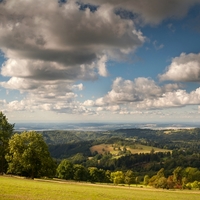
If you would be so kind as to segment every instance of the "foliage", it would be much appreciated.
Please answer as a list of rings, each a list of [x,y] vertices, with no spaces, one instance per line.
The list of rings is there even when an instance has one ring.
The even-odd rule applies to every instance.
[[[49,176],[54,176],[55,174],[55,164],[49,153],[48,148],[46,144],[43,139],[42,135],[37,133],[33,131],[29,132],[24,132],[20,134],[14,134],[9,141],[9,151],[6,157],[6,158],[8,162],[8,173],[22,175],[24,175],[32,178],[36,177]]]
[[[90,178],[88,179],[92,182],[106,182],[106,178],[107,178],[105,170],[96,168],[97,167],[89,167],[88,169]]]
[[[167,187],[167,177],[166,179],[163,175],[163,177],[160,177],[157,182],[156,188],[163,188],[163,189]]]
[[[68,159],[74,164],[80,164],[86,162],[88,158],[86,155],[85,157],[83,153],[78,153]]]
[[[173,172],[173,182],[174,182],[176,186],[174,187],[181,188],[182,184],[182,171],[183,171],[182,167],[177,167]]]
[[[92,145],[90,141],[81,141],[83,142],[78,142],[65,144],[49,145],[49,150],[51,154],[51,156],[57,159],[69,158],[74,156],[75,155],[83,152],[84,157],[85,156],[91,156],[90,148]]]
[[[163,168],[159,170],[156,175],[154,175],[151,179],[150,177],[149,184],[150,185],[156,188],[166,188],[167,184],[167,180],[164,175],[164,168]]]
[[[182,173],[182,175],[186,178],[187,182],[192,182],[196,180],[200,181],[200,170],[199,172],[198,168],[196,168],[188,167],[184,169]]]
[[[75,134],[74,133],[73,131],[57,130],[53,130],[55,131],[42,131],[41,134],[42,134],[44,139],[47,144],[53,145],[69,143],[74,143],[82,141],[82,139]]]
[[[14,125],[15,124],[10,124],[7,119],[5,115],[1,112],[0,113],[0,163],[1,161],[0,167],[1,165],[0,169],[0,173],[4,173],[5,171],[5,156],[7,152],[8,144],[8,142],[13,133]]]
[[[72,181],[73,177],[73,165],[69,160],[65,159],[64,160],[63,159],[57,168],[57,174],[58,178],[69,180],[71,179]]]
[[[87,168],[80,164],[74,164],[70,161],[66,159],[65,159],[61,161],[57,168],[57,174],[58,178],[62,179],[80,181],[89,181],[94,183],[95,182],[101,182],[101,183],[105,182],[109,182],[110,178],[110,173],[108,170],[106,171],[102,169],[99,169],[95,167],[91,167]]]
[[[119,184],[124,183],[124,173],[121,171],[115,171],[117,172],[112,172],[111,175],[111,181],[115,184]]]
[[[88,169],[83,166],[79,164],[75,164],[73,168],[73,179],[76,181],[87,181],[88,179],[89,174],[88,173]]]
[[[172,173],[172,175],[169,175],[168,178],[165,177],[164,172],[164,168],[160,169],[157,173],[156,175],[152,176],[149,180],[149,185],[158,188],[179,189],[190,189],[194,188],[195,189],[199,188],[200,190],[200,177],[194,175],[199,175],[200,171],[196,168],[190,168],[192,167],[185,168],[177,167]]]
[[[145,175],[144,178],[143,184],[147,186],[149,183],[149,179],[150,179],[149,175]]]
[[[96,148],[94,152],[90,152],[90,147],[95,143],[99,143],[97,138],[96,142],[92,141],[84,141],[76,143],[65,144],[55,145],[50,145],[50,152],[53,157],[61,159],[66,158],[71,160],[75,164],[81,164],[87,167],[97,167],[106,170],[115,171],[120,169],[125,171],[130,170],[137,171],[141,177],[147,174],[151,177],[153,175],[161,168],[165,168],[165,175],[168,176],[179,166],[185,168],[189,167],[196,168],[200,166],[199,153],[192,153],[188,149],[187,151],[175,149],[171,152],[162,152],[156,148],[148,147],[148,153],[123,154],[119,156],[116,156],[110,152],[110,148],[120,147],[121,150],[124,147],[129,148],[128,145],[138,149],[134,150],[141,151],[139,147],[143,148],[142,150],[146,152],[146,145],[138,145],[141,141],[137,138],[137,143],[134,139],[128,138],[130,139],[124,138],[124,139],[117,137],[113,138],[109,136],[115,133],[110,132],[108,137],[113,140],[113,144],[109,143],[102,146],[102,143],[96,146],[102,150],[104,147],[105,151],[101,153],[103,154],[98,153]],[[152,144],[157,145],[156,141],[154,142],[153,141],[155,138],[157,140],[160,137],[169,137],[168,135],[166,136],[165,132],[157,131],[152,130],[149,134],[153,137],[151,138]],[[136,132],[139,138],[140,129],[137,129]],[[144,134],[148,135],[148,131],[146,129]],[[168,134],[176,138],[174,134]],[[144,137],[143,142],[145,141],[148,142]],[[150,137],[147,137],[149,141],[150,141]],[[104,133],[98,133],[100,135]],[[118,146],[120,145],[125,145],[125,146]],[[135,134],[133,129],[133,134]],[[109,149],[107,152],[107,147]],[[154,151],[150,150],[154,149]],[[83,134],[83,132],[80,133]]]
[[[135,183],[136,179],[136,176],[132,170],[129,170],[125,173],[124,182],[129,185]]]
[[[173,180],[173,175],[169,175],[171,176],[168,176],[167,181],[167,187],[168,189],[172,189],[175,188],[175,182]]]
[[[200,149],[200,129],[161,130],[139,129],[120,129],[122,130],[110,131],[97,131],[99,132],[91,131],[43,131],[42,133],[44,136],[49,147],[50,152],[53,157],[60,160],[65,158],[70,159],[76,164],[82,164],[87,167],[99,167],[106,170],[115,171],[119,169],[126,170],[133,170],[138,172],[143,176],[146,174],[152,176],[155,172],[164,167],[167,175],[171,174],[174,169],[179,166],[184,168],[189,167],[198,168],[200,165],[199,155]],[[103,157],[99,159],[93,156],[98,153],[103,155]],[[95,149],[93,149],[94,145],[100,148],[99,152]],[[106,157],[110,152],[111,157]],[[127,150],[123,152],[123,148]],[[91,157],[88,161],[87,157]],[[170,151],[166,152],[168,148]],[[82,156],[79,156],[81,152]],[[107,154],[105,158],[104,154]],[[119,154],[117,156],[113,154]]]
[[[191,184],[192,186],[192,188],[196,189],[200,189],[200,182],[196,181],[195,181]]]
[[[175,150],[179,149],[184,148],[184,152],[197,153],[200,149],[200,128],[194,128],[196,129],[164,130],[139,129],[122,129],[120,130],[103,132],[99,131],[42,131],[41,133],[44,137],[46,143],[50,145],[78,143],[82,141],[91,141],[95,144],[103,144],[101,143],[109,144],[113,144],[115,143],[121,146],[131,146],[129,145],[135,146],[133,141],[137,142],[141,144],[150,146],[156,149],[156,147]]]

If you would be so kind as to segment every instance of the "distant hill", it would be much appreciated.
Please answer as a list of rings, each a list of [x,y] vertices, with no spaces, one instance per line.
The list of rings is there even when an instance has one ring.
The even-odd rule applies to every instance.
[[[189,149],[194,152],[200,152],[200,128],[190,129],[176,129],[162,130],[142,129],[134,128],[132,129],[120,129],[112,131],[95,131],[63,130],[45,131],[41,131],[45,141],[49,146],[50,151],[52,156],[58,158],[70,157],[78,153],[83,153],[89,157],[91,153],[90,148],[95,145],[108,144],[117,144],[129,146],[133,144],[133,140],[139,144],[156,148],[168,150],[181,149]]]
[[[71,131],[62,131],[57,130],[53,131],[41,131],[41,132],[46,143],[52,145],[59,144],[74,143],[78,142],[83,141],[82,139],[77,136],[75,132]]]
[[[135,128],[131,129],[119,129],[112,132],[114,133],[123,134],[123,136],[128,138],[131,137],[139,137],[139,138],[143,137],[147,138],[151,138],[155,136],[157,132],[157,130],[147,129],[140,129]]]

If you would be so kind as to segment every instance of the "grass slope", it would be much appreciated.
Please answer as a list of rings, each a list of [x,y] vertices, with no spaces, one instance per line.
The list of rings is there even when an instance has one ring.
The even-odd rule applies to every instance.
[[[15,178],[10,177],[0,176],[0,186],[1,184],[0,199],[3,200],[57,200],[110,200],[146,200],[167,200],[171,199],[176,200],[199,200],[200,192],[184,191],[175,191],[157,190],[153,190],[142,188],[135,188],[111,186],[84,184],[81,183],[51,182],[40,181]]]
[[[126,146],[127,150],[130,150],[132,154],[141,153],[150,153],[151,150],[154,149],[154,152],[168,152],[172,150],[170,150],[162,149],[150,146],[147,146],[139,144],[134,144],[134,147],[133,145],[131,146]],[[114,155],[119,153],[118,148],[119,146],[122,150],[123,148],[124,147],[119,145],[115,147],[115,151],[113,146],[116,146],[113,144],[98,144],[100,145],[95,145],[90,148],[91,152],[95,152],[96,151],[101,154],[105,152],[109,152]]]

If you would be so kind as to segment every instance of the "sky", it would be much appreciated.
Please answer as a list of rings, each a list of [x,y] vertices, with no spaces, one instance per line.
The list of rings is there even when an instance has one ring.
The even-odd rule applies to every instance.
[[[196,122],[200,122],[200,0],[109,0],[33,0],[0,0],[0,109],[12,123],[21,122],[134,122]]]

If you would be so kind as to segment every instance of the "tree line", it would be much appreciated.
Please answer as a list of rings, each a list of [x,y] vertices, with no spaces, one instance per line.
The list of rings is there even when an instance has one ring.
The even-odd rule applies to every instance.
[[[89,167],[87,168],[80,164],[74,164],[65,158],[57,167],[57,177],[63,179],[67,180],[84,181],[94,182],[105,183],[109,183],[120,184],[125,183],[129,185],[132,184],[137,183],[138,178],[135,173],[131,170],[125,171],[127,172],[118,171],[112,172],[109,170],[100,169],[96,167]]]
[[[172,173],[168,176],[165,175],[165,169],[161,168],[156,174],[151,177],[148,174],[143,177],[139,177],[137,172],[130,170],[124,171],[120,170],[114,171],[99,169],[96,167],[89,167],[87,168],[80,164],[74,164],[65,158],[59,165],[57,169],[57,177],[62,179],[69,180],[82,181],[86,181],[104,183],[125,184],[131,185],[132,184],[142,184],[146,186],[152,186],[156,188],[171,189],[200,189],[200,172],[197,168],[189,167],[185,168],[179,167],[175,168]]]
[[[177,167],[172,173],[171,175],[167,176],[165,174],[165,170],[166,169],[162,168],[158,171],[156,175],[152,176],[150,179],[148,175],[147,174],[144,178],[144,184],[152,186],[156,188],[171,189],[192,189],[192,188],[196,189],[200,189],[200,170],[199,172],[198,168],[188,167],[187,168]]]

